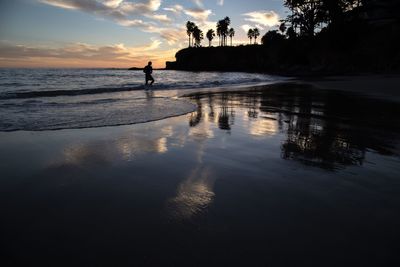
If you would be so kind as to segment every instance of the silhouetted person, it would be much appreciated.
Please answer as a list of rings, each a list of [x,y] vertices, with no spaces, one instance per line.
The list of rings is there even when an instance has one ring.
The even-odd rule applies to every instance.
[[[148,85],[148,82],[151,81],[150,85],[152,85],[154,83],[154,79],[151,74],[152,74],[153,70],[152,66],[152,62],[150,61],[149,61],[147,66],[145,66],[143,71],[145,74],[145,85]]]

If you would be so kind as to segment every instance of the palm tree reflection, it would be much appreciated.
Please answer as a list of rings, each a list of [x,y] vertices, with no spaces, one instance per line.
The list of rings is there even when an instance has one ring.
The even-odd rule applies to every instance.
[[[196,101],[197,106],[197,110],[190,115],[189,124],[192,128],[193,127],[197,126],[200,122],[203,116],[203,111],[202,102],[201,102],[199,97],[197,97],[195,103]]]
[[[230,113],[229,108],[229,95],[227,94],[222,94],[220,101],[221,101],[220,110],[219,114],[218,115],[218,126],[221,130],[225,130],[230,131],[231,129],[231,124],[233,124],[234,117],[234,113],[232,108]]]
[[[282,136],[281,157],[286,160],[294,160],[309,165],[331,170],[352,165],[362,165],[365,159],[367,151],[371,149],[381,154],[393,154],[395,149],[391,141],[399,134],[398,119],[396,114],[400,114],[400,109],[397,104],[375,100],[371,100],[357,96],[335,92],[316,90],[296,85],[289,85],[272,87],[267,90],[256,90],[241,92],[205,94],[192,96],[200,106],[196,114],[196,122],[203,120],[207,105],[212,116],[206,116],[209,120],[214,118],[214,114],[218,118],[217,123],[219,129],[230,133],[233,129],[235,114],[242,111],[242,126],[248,129],[248,134],[255,136],[270,135],[279,132]],[[196,127],[198,123],[193,123],[191,118],[190,127]],[[386,115],[382,119],[382,114]]]

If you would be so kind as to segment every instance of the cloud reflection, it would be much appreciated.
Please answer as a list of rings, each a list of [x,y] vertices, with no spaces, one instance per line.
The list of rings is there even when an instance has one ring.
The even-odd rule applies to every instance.
[[[121,136],[110,142],[110,140],[82,143],[73,143],[69,144],[63,149],[61,159],[50,163],[51,167],[58,166],[112,165],[114,162],[129,161],[134,160],[137,156],[149,153],[163,154],[168,152],[170,144],[170,139],[174,138],[172,144],[175,145],[179,142],[181,147],[185,142],[185,140],[181,140],[182,135],[174,135],[175,131],[171,125],[159,127],[157,131],[149,131],[148,126],[141,129],[137,129],[133,132],[126,132]],[[151,127],[155,129],[156,127]]]
[[[213,191],[214,180],[209,168],[200,166],[195,168],[186,180],[183,181],[178,187],[177,191],[177,195],[171,199],[167,203],[167,207],[170,214],[174,219],[188,220],[207,209],[212,202],[214,198],[215,194]]]

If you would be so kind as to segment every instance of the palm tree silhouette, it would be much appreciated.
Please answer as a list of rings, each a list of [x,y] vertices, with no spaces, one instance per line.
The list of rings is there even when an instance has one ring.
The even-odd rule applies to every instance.
[[[213,29],[209,29],[206,34],[206,36],[209,41],[209,48],[211,45],[211,43],[214,37],[215,37],[215,33]]]
[[[193,33],[194,28],[196,27],[195,23],[191,22],[192,21],[187,21],[186,26],[186,32],[188,36],[189,40],[189,47],[191,47],[191,36]]]
[[[204,37],[202,30],[200,30],[196,25],[193,30],[193,34],[192,34],[195,41],[195,45],[196,47],[200,47],[201,45],[201,40],[205,38]]]
[[[221,40],[222,36],[222,20],[221,20],[217,22],[216,28],[217,32],[217,36],[219,37],[219,46],[222,46],[222,40],[221,42],[222,38]]]
[[[217,34],[220,38],[220,46],[225,46],[228,34],[229,26],[231,22],[229,17],[225,17],[223,20],[219,20],[216,27],[217,29]]]
[[[253,29],[249,29],[247,35],[250,40],[250,45],[252,42],[252,38],[254,37],[254,33]]]
[[[232,45],[232,38],[233,38],[235,34],[235,30],[232,28],[230,28],[228,32],[228,34],[231,40],[231,47]]]
[[[255,40],[255,44],[257,44],[257,39],[259,35],[260,37],[260,33],[258,28],[254,28],[253,31],[253,36]]]
[[[229,31],[229,26],[231,22],[229,17],[225,17],[223,20],[223,26],[224,40],[224,44],[226,47],[228,33]]]

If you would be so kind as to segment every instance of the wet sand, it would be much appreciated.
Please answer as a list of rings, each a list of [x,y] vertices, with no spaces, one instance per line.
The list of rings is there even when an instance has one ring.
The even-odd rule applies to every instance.
[[[2,172],[0,181],[1,255],[7,266],[165,266],[393,266],[400,263],[397,247],[400,236],[400,179],[400,105],[395,102],[361,97],[358,93],[314,89],[294,83],[232,92],[192,93],[185,98],[198,106],[196,112],[159,121],[126,126],[34,132],[22,131],[0,133],[0,164]]]
[[[299,82],[309,84],[320,90],[335,90],[349,92],[354,92],[369,97],[389,100],[392,101],[400,102],[400,74],[392,74],[380,75],[369,75],[347,76],[316,77],[305,80],[299,80]]]

